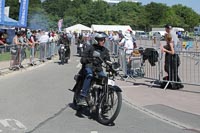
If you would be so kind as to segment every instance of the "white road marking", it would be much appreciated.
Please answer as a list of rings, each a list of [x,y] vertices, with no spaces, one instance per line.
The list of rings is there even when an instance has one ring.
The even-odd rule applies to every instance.
[[[13,119],[1,119],[0,121],[0,125],[1,124],[6,128],[10,128],[10,130],[18,130],[16,128],[9,124],[9,122],[11,122],[15,123],[16,127],[18,127],[20,129],[27,130],[27,129],[20,121]],[[1,133],[3,131],[1,130],[0,130]]]
[[[3,119],[5,120],[0,120],[0,122],[3,126],[7,128],[10,127],[11,127],[8,122],[7,119]]]
[[[98,131],[91,131],[91,133],[98,133]]]
[[[26,130],[27,128],[20,122],[16,120],[15,121],[16,125],[21,129],[22,129]]]

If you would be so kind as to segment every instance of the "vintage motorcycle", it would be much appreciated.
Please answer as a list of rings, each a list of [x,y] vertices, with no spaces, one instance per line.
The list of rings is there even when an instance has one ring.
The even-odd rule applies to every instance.
[[[61,64],[68,63],[69,55],[70,54],[69,47],[64,45],[65,44],[60,44],[60,56]]]
[[[78,52],[77,50],[77,52],[80,57],[81,57],[86,44],[80,43],[77,47]]]
[[[87,98],[86,97],[87,104],[86,108],[88,108],[91,115],[95,116],[98,122],[102,124],[107,125],[112,124],[119,114],[122,104],[122,93],[121,95],[122,90],[115,84],[115,77],[119,74],[118,69],[119,71],[119,63],[115,62],[113,62],[107,61],[109,62],[104,62],[104,68],[106,68],[107,75],[108,76],[103,78],[94,73],[94,78],[92,79],[90,87]],[[81,89],[83,84],[84,76],[83,67],[75,77],[76,83],[73,89],[74,95],[73,99],[73,103],[76,109],[79,110],[83,108],[77,104],[80,96]],[[100,58],[100,56],[97,51],[93,53],[94,58]]]

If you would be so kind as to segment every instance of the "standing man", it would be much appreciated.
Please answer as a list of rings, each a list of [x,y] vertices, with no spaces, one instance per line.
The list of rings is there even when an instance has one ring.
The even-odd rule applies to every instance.
[[[175,53],[176,55],[178,51],[178,45],[177,45],[179,41],[178,37],[175,31],[173,31],[172,26],[170,24],[166,24],[165,26],[165,30],[166,32],[165,36],[166,38],[169,34],[172,38],[172,42]]]
[[[46,58],[45,56],[46,54],[45,55],[46,51],[46,47],[48,43],[49,39],[48,32],[46,32],[42,31],[41,36],[38,41],[39,41],[40,51],[40,60],[41,62],[45,62]]]

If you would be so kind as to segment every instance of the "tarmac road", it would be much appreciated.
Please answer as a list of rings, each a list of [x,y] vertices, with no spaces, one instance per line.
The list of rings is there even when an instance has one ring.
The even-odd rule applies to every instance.
[[[0,77],[0,86],[1,90],[0,97],[0,132],[5,133],[71,133],[121,133],[189,133],[198,132],[194,130],[188,130],[180,124],[172,123],[163,117],[158,118],[152,113],[146,110],[140,106],[142,102],[135,103],[139,98],[133,99],[134,95],[129,96],[131,93],[134,94],[134,91],[131,92],[129,88],[140,88],[131,84],[125,83],[121,81],[117,81],[124,91],[123,94],[124,99],[121,111],[113,126],[105,126],[100,124],[94,120],[88,118],[85,114],[83,118],[76,116],[76,111],[69,105],[71,105],[73,93],[70,91],[75,83],[73,76],[78,70],[77,66],[79,62],[79,58],[72,55],[71,60],[69,64],[59,65],[58,60],[56,59],[36,67],[28,68],[25,70],[19,71]],[[157,110],[162,112],[161,106],[147,104],[146,109]],[[182,115],[182,118],[194,118],[187,115]],[[169,107],[165,107],[163,111],[169,112]],[[198,123],[199,115],[194,115],[197,120]],[[179,112],[173,112],[171,113],[179,114]]]

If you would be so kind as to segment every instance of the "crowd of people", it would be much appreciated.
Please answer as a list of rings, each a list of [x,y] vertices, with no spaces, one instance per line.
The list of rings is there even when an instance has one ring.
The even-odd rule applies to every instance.
[[[54,55],[59,54],[60,57],[60,44],[64,44],[69,47],[72,45],[77,45],[77,54],[80,50],[80,45],[84,44],[85,45],[89,45],[97,43],[95,37],[97,33],[95,30],[94,32],[84,31],[80,32],[80,33],[68,31],[59,33],[54,31],[32,30],[34,31],[24,29],[23,31],[18,29],[13,39],[11,51],[12,63],[11,61],[10,69],[15,70],[23,67],[22,62],[27,56],[26,51],[27,47],[30,51],[30,55],[29,59],[30,61],[29,65],[31,66],[35,65],[35,61],[36,51],[39,51],[39,61],[44,62],[48,59],[50,60]],[[131,63],[130,57],[135,56],[136,54],[140,55],[140,52],[133,50],[137,48],[135,36],[130,29],[128,29],[122,33],[122,31],[111,31],[104,33],[106,37],[104,39],[105,47],[109,49],[111,55],[112,54],[117,53],[118,47],[122,47],[126,55],[126,63],[130,66],[130,61]],[[161,48],[166,54],[165,64],[169,63],[168,55],[174,55],[173,57],[178,60],[178,57],[176,53],[176,49],[175,45],[176,39],[171,39],[171,41],[169,36],[174,36],[167,30],[171,28],[168,24],[165,28],[166,28],[166,33],[168,33],[168,37],[166,37],[166,43],[167,45]],[[170,66],[165,65],[165,70],[171,77],[169,76],[169,80],[175,80],[181,82],[178,76],[178,67],[176,64],[176,71],[172,65]],[[6,32],[4,33],[0,32],[0,46],[6,45],[6,36],[7,38]],[[181,88],[184,86],[180,85],[175,88]],[[175,75],[171,73],[172,69],[174,71]],[[68,50],[68,55],[70,59],[70,53]],[[170,72],[167,69],[171,68]],[[171,76],[174,75],[174,77]]]
[[[4,51],[3,46],[6,46],[6,41],[8,34],[7,36],[7,31],[5,30],[1,31],[0,32],[0,53],[3,53]]]
[[[23,67],[22,62],[26,57],[27,56],[26,51],[27,48],[30,52],[29,60],[30,59],[29,65],[31,66],[35,65],[35,61],[36,51],[40,50],[40,55],[39,60],[44,63],[45,59],[49,59],[57,53],[55,52],[54,52],[56,48],[56,43],[58,40],[58,34],[52,31],[51,32],[47,32],[39,30],[32,30],[34,31],[28,30],[17,30],[13,39],[11,50],[11,62],[10,69],[15,70]]]

